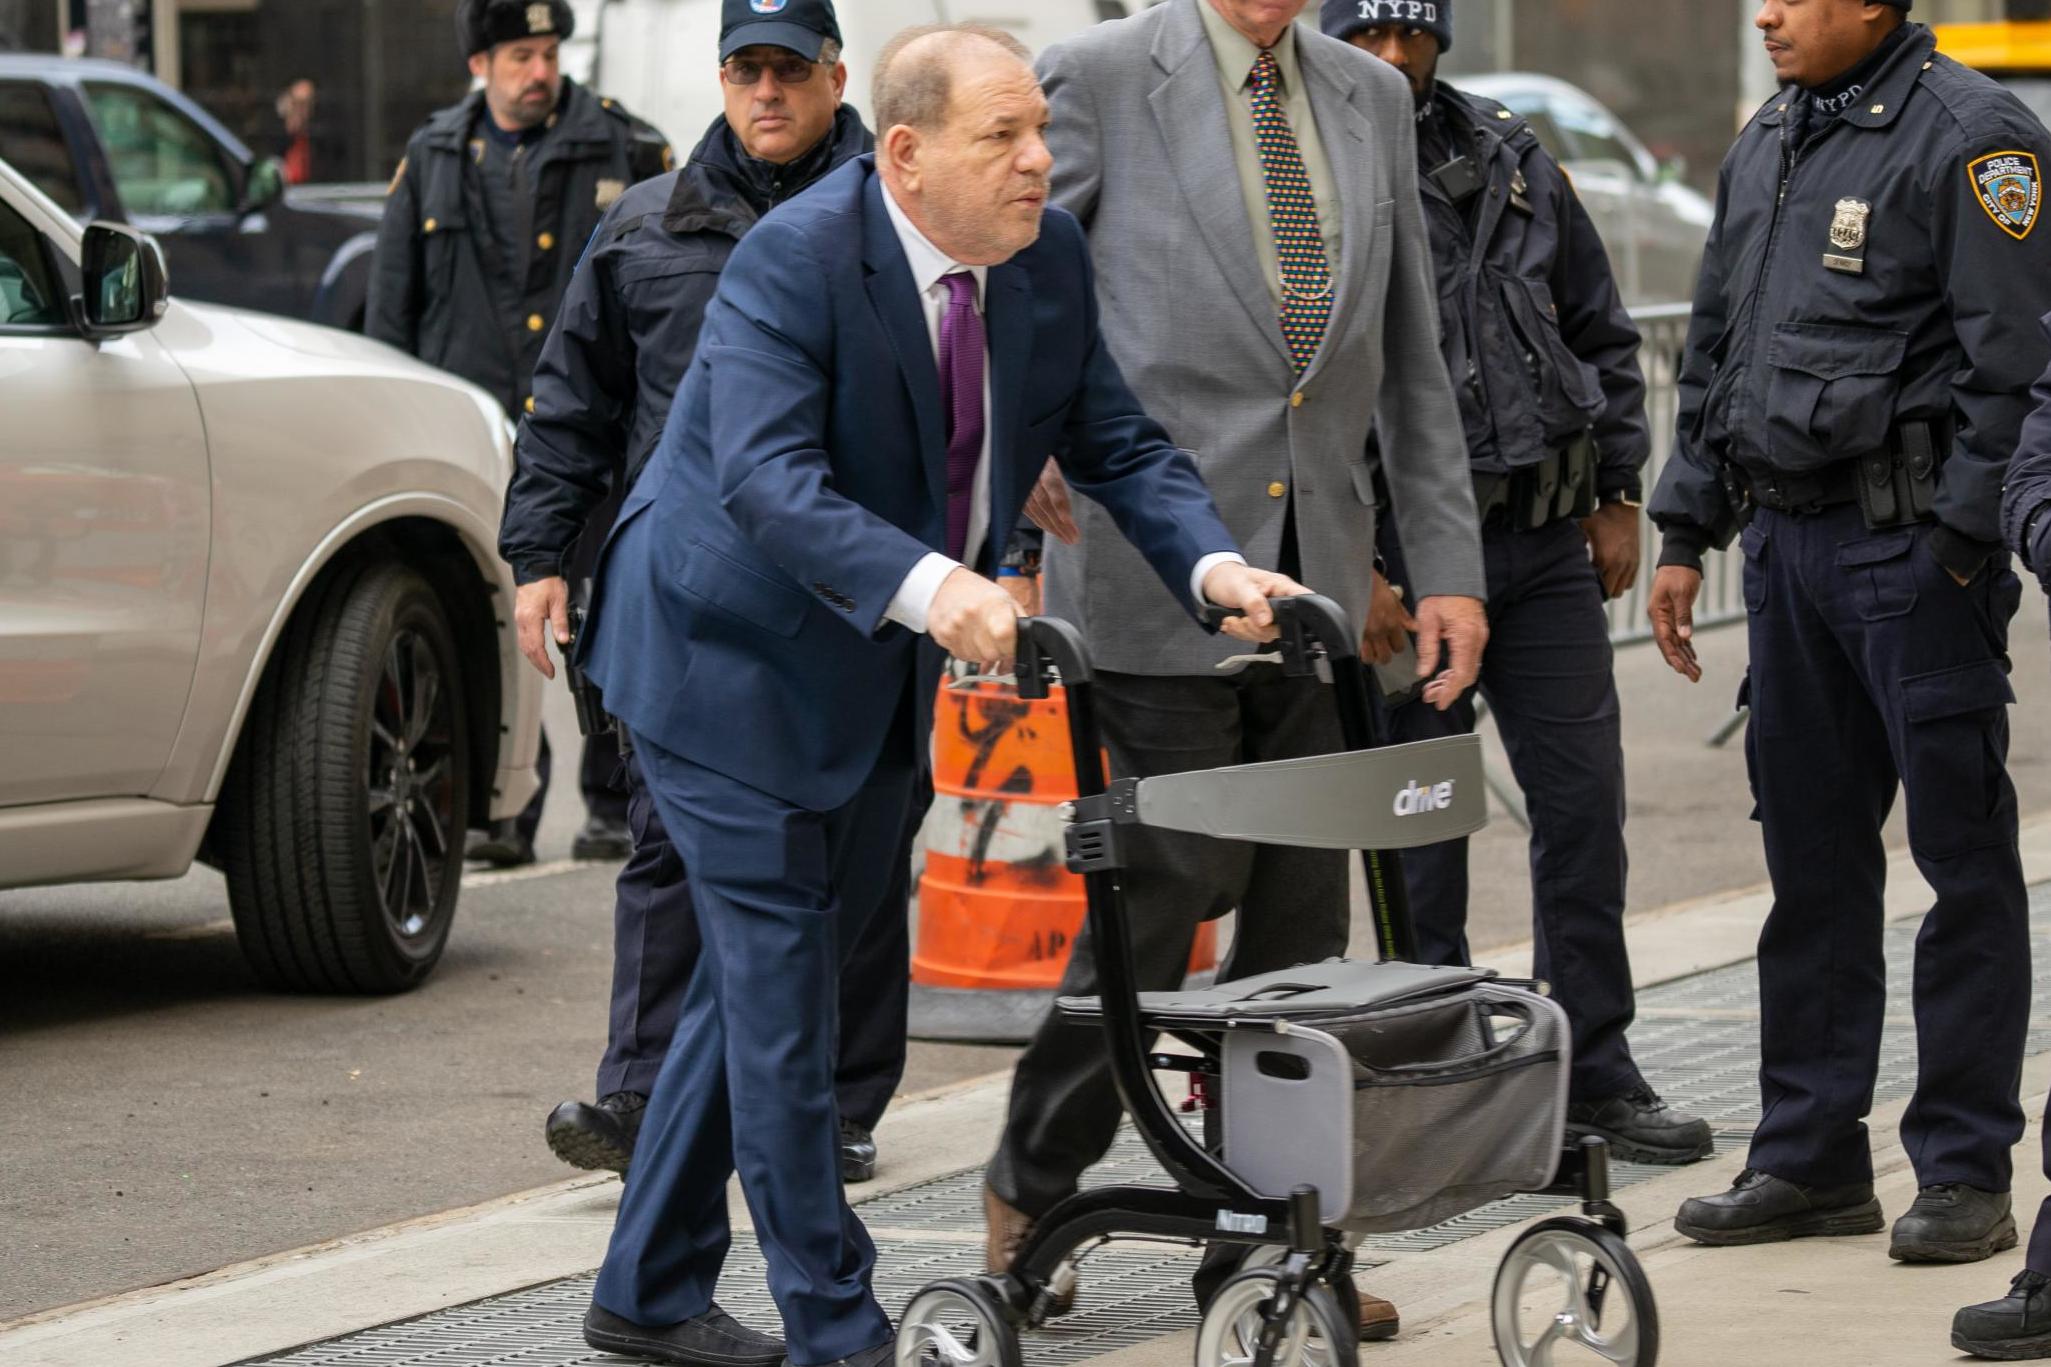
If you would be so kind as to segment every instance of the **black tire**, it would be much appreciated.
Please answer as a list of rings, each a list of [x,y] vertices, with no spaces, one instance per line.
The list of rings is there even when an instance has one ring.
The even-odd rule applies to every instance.
[[[1224,1367],[1253,1360],[1261,1323],[1282,1282],[1281,1270],[1274,1266],[1249,1266],[1223,1281],[1202,1315],[1194,1355],[1195,1367]],[[1348,1317],[1333,1286],[1319,1282],[1296,1300],[1271,1367],[1358,1367],[1358,1321]]]
[[[1019,1337],[1008,1312],[993,1291],[978,1279],[958,1278],[931,1283],[914,1295],[900,1319],[895,1342],[895,1367],[1021,1367]]]
[[[1609,1228],[1583,1217],[1565,1216],[1544,1220],[1522,1234],[1503,1257],[1492,1293],[1492,1321],[1498,1358],[1507,1367],[1527,1367],[1550,1358],[1550,1350],[1535,1354],[1527,1316],[1520,1316],[1521,1291],[1527,1270],[1542,1266],[1554,1271],[1565,1295],[1544,1338],[1559,1336],[1586,1347],[1593,1360],[1605,1359],[1622,1367],[1656,1367],[1659,1345],[1658,1311],[1650,1283],[1632,1248]],[[1600,1305],[1591,1304],[1590,1285],[1595,1269],[1603,1272]],[[1578,1290],[1567,1287],[1566,1266],[1573,1266]],[[1589,1347],[1589,1338],[1601,1338],[1607,1351]],[[1542,1317],[1546,1297],[1538,1297]],[[1592,1317],[1582,1313],[1584,1307],[1595,1312]]]
[[[252,706],[221,799],[215,831],[239,940],[253,971],[268,985],[293,992],[387,994],[413,988],[427,977],[443,952],[460,891],[469,781],[467,702],[460,657],[446,611],[429,584],[412,569],[388,562],[339,572],[314,589],[288,626]]]

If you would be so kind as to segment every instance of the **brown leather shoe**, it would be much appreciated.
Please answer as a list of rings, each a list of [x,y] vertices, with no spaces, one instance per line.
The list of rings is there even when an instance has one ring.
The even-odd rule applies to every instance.
[[[983,1202],[986,1221],[986,1269],[996,1275],[1008,1272],[1019,1250],[1034,1228],[1035,1221],[1012,1205],[985,1183],[983,1190]],[[1073,1263],[1064,1262],[1050,1281],[1053,1300],[1049,1310],[1050,1317],[1058,1317],[1073,1312],[1077,1292],[1077,1278]]]
[[[1400,1332],[1400,1316],[1396,1306],[1392,1303],[1360,1291],[1357,1295],[1358,1303],[1359,1337],[1362,1342],[1378,1342],[1394,1338]]]

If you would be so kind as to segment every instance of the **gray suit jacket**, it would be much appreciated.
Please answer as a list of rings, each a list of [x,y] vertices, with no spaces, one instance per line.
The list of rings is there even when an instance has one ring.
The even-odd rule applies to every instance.
[[[1373,496],[1365,458],[1368,433],[1379,413],[1383,462],[1416,594],[1486,594],[1467,451],[1441,352],[1434,279],[1419,201],[1413,102],[1403,78],[1370,55],[1299,25],[1295,38],[1315,120],[1340,186],[1344,246],[1331,325],[1322,350],[1298,383],[1256,252],[1241,192],[1219,78],[1196,0],[1167,0],[1133,18],[1104,24],[1043,54],[1038,69],[1052,106],[1055,202],[1075,213],[1089,232],[1106,341],[1141,403],[1194,456],[1226,522],[1255,565],[1274,566],[1293,490],[1303,580],[1365,623],[1374,553]],[[1048,545],[1047,610],[1078,623],[1101,667],[1134,674],[1206,674],[1242,646],[1197,628],[1097,506],[1077,499],[1080,546]]]

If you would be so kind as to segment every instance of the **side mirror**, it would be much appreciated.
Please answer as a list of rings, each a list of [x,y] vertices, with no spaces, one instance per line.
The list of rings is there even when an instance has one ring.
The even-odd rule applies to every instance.
[[[125,225],[97,221],[87,227],[82,244],[82,293],[76,302],[77,323],[85,338],[97,341],[154,327],[166,311],[169,299],[167,274],[160,248],[153,239]]]
[[[271,206],[283,198],[287,183],[284,165],[280,159],[271,156],[255,163],[249,172],[239,213],[250,214]]]

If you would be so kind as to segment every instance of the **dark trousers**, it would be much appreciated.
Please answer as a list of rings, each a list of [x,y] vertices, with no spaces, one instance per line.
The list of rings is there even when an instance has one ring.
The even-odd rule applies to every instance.
[[[682,1006],[673,1042],[648,1103],[611,1242],[593,1294],[597,1304],[638,1324],[668,1326],[707,1310],[730,1242],[726,1188],[737,1170],[768,1262],[768,1286],[781,1314],[791,1363],[812,1367],[886,1343],[892,1326],[870,1291],[875,1249],[841,1189],[835,1073],[844,949],[862,939],[876,915],[903,915],[883,898],[915,807],[920,775],[909,726],[902,721],[866,785],[846,807],[825,814],[800,809],[636,738],[635,748],[654,803],[692,876],[703,950]]]
[[[1921,1185],[1956,1181],[1994,1192],[2010,1188],[2012,1148],[2024,1130],[2018,1094],[2031,987],[2027,902],[2019,854],[2016,795],[2007,775],[2007,630],[2021,587],[2001,555],[1962,588],[1933,557],[1927,527],[1870,533],[1852,504],[1809,516],[1761,511],[1743,535],[1751,662],[1747,754],[1775,899],[1759,940],[1763,1116],[1752,1143],[1750,1166],[1800,1183],[1856,1183],[1872,1176],[1867,1131],[1887,997],[1882,946],[1885,857],[1881,832],[1899,784],[1905,793],[1911,854],[1937,896],[1918,933],[1912,986],[1919,1060],[1916,1091],[1899,1130]]]
[[[1642,1081],[1624,1038],[1634,1016],[1634,996],[1623,926],[1627,865],[1624,837],[1625,784],[1619,703],[1601,586],[1578,522],[1565,518],[1533,531],[1488,530],[1484,538],[1490,636],[1477,689],[1490,707],[1528,807],[1536,977],[1549,981],[1570,1019],[1574,1048],[1569,1089],[1576,1100],[1600,1100],[1625,1092]],[[1467,964],[1468,843],[1465,839],[1405,851],[1402,859],[1421,961],[1433,964]],[[1473,731],[1477,717],[1473,692],[1443,714],[1420,700],[1393,710],[1392,740],[1404,744]],[[1394,583],[1408,584],[1392,528],[1385,527],[1381,544]]]
[[[616,736],[608,732],[583,738],[579,764],[579,785],[587,815],[616,823],[626,823],[630,804],[615,782],[620,768],[620,756]],[[536,765],[540,786],[515,820],[521,835],[530,845],[536,837],[552,776],[552,749],[544,729]]]
[[[685,863],[668,834],[636,759],[625,765],[629,790],[627,819],[635,849],[616,881],[614,973],[607,1046],[597,1074],[597,1096],[623,1091],[651,1094],[670,1045],[701,946]],[[849,948],[840,997],[841,1034],[835,1084],[841,1116],[864,1129],[875,1129],[895,1091],[905,1069],[909,947],[908,910],[911,842],[926,803],[916,801],[877,913]]]
[[[621,825],[628,821],[628,797],[619,785],[621,757],[616,736],[608,732],[583,738],[579,764],[579,786],[588,816]],[[564,570],[573,587],[595,575],[599,555],[625,494],[624,481],[615,473],[612,490],[594,512],[567,559]],[[531,845],[539,826],[552,774],[552,756],[548,737],[544,729],[537,764],[540,786],[516,820],[522,837]]]
[[[1168,990],[1181,986],[1199,924],[1238,909],[1237,933],[1221,981],[1342,955],[1350,934],[1345,853],[1287,849],[1132,827],[1123,884],[1140,990]],[[1098,713],[1114,774],[1141,777],[1327,753],[1342,748],[1331,692],[1315,680],[1287,680],[1276,666],[1255,665],[1235,677],[1156,677],[1100,673],[1097,678]],[[1056,1011],[1043,1022],[1016,1067],[1005,1130],[987,1172],[992,1188],[1007,1201],[1035,1218],[1077,1190],[1081,1172],[1104,1156],[1114,1137],[1122,1112],[1099,1029],[1069,1022]],[[1078,938],[1059,993],[1089,996],[1097,991],[1092,939],[1087,930]]]

